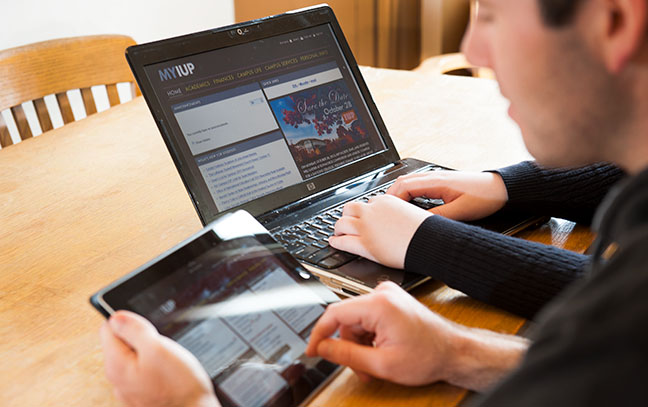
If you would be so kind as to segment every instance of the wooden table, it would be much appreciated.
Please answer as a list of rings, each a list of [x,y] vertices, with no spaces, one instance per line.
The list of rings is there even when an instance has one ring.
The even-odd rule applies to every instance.
[[[87,301],[90,294],[199,230],[201,225],[142,97],[135,100],[0,151],[0,391],[3,406],[117,406],[104,374],[98,332],[102,319]],[[456,168],[478,170],[506,165],[528,157],[517,129],[505,116],[506,103],[499,95],[496,84],[487,80],[440,76],[427,77],[413,72],[365,69],[365,77],[400,153]],[[466,391],[444,384],[411,388],[378,381],[363,385],[347,368],[311,405],[316,406],[386,405],[431,406],[454,406],[464,398]],[[429,283],[413,293],[428,306],[459,323],[511,333],[517,332],[525,321],[468,298],[438,283]],[[572,223],[555,220],[535,231],[524,236],[582,252],[591,242],[591,234]]]

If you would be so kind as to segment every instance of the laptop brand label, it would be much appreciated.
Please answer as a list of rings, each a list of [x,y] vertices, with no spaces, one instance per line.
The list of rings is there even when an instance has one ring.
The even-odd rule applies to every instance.
[[[184,64],[173,66],[162,70],[158,70],[160,81],[164,81],[188,76],[192,75],[195,68],[194,64],[189,62]]]

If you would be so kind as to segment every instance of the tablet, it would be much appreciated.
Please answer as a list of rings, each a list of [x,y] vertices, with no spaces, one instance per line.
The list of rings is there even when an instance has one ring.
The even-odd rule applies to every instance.
[[[307,357],[304,353],[313,326],[328,304],[339,300],[337,296],[307,271],[269,235],[267,231],[248,212],[238,211],[215,221],[197,234],[131,273],[94,294],[89,300],[106,317],[118,310],[130,310],[143,316],[153,323],[160,333],[177,341],[196,356],[211,377],[216,393],[223,406],[295,406],[304,404],[339,371],[337,366],[320,358]]]

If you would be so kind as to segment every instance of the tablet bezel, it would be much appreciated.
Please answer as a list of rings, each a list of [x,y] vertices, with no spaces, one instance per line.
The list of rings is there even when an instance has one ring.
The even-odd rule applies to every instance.
[[[177,271],[175,266],[181,266],[186,264],[187,254],[198,256],[205,253],[220,243],[243,237],[253,237],[263,246],[271,252],[285,267],[283,271],[291,273],[298,284],[302,286],[307,285],[326,305],[339,301],[338,297],[307,270],[278,243],[271,236],[264,227],[247,212],[240,210],[233,213],[226,214],[189,238],[128,274],[98,291],[90,297],[90,302],[104,317],[108,318],[118,310],[128,310],[138,313],[129,306],[128,302],[144,289],[162,280]],[[343,368],[339,367],[328,375],[299,405],[305,405],[313,399],[339,372]]]
[[[235,237],[253,236],[270,251],[296,276],[308,276],[317,282],[314,288],[323,300],[330,294],[334,296],[333,292],[323,284],[319,282],[315,276],[307,270],[275,240],[261,224],[248,213],[242,210],[224,215],[197,233],[119,279],[93,294],[90,299],[91,304],[103,315],[107,318],[118,309],[132,310],[127,306],[127,300],[133,297],[132,293],[142,291],[138,288],[147,287],[175,272],[172,266],[176,256],[182,251],[196,250],[199,244],[204,244],[205,239],[215,237],[224,241],[232,238],[228,230],[234,223],[236,226]]]

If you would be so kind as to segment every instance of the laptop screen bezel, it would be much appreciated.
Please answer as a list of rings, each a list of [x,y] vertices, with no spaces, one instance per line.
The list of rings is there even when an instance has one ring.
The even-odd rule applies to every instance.
[[[178,171],[203,224],[207,224],[223,214],[240,209],[244,209],[256,217],[284,206],[326,191],[366,173],[382,168],[400,159],[386,127],[380,115],[332,9],[327,6],[320,6],[288,13],[160,41],[129,47],[126,53],[127,58],[138,84],[153,115]],[[215,212],[213,208],[213,199],[189,169],[191,165],[181,153],[176,140],[169,132],[169,121],[145,71],[146,66],[215,50],[226,48],[325,24],[329,24],[333,32],[343,56],[348,65],[361,96],[363,98],[380,136],[385,145],[385,150],[338,169],[306,180],[233,208]]]

